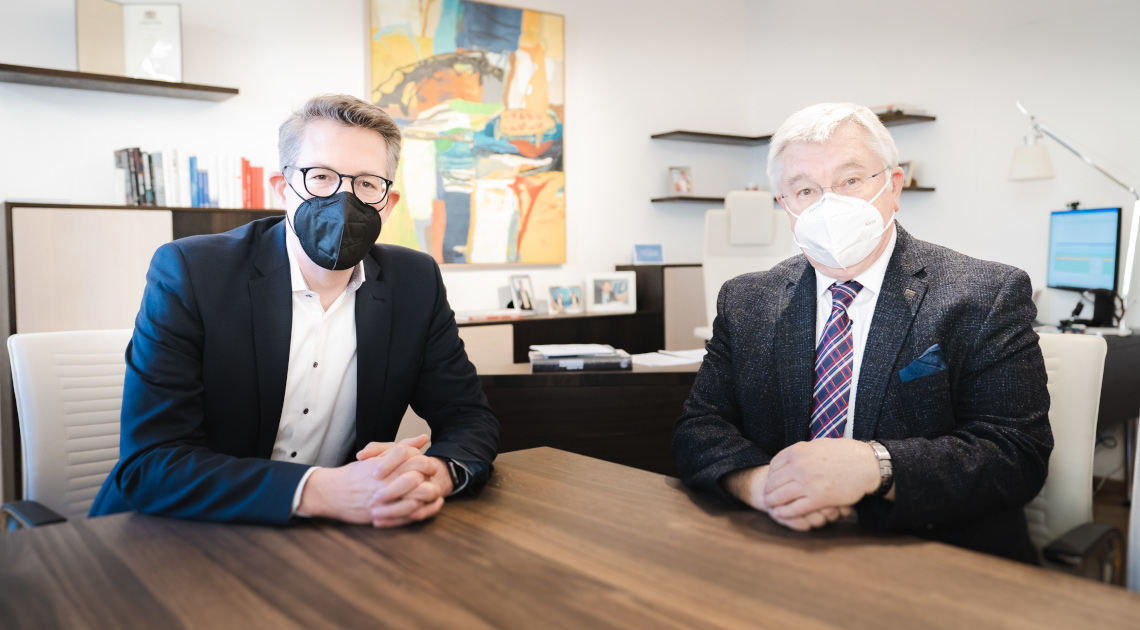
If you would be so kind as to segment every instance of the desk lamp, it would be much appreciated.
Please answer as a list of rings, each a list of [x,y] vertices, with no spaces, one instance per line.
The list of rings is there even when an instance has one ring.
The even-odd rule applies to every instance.
[[[1020,103],[1016,102],[1017,108],[1030,119],[1030,127],[1023,146],[1016,147],[1010,171],[1009,180],[1026,180],[1052,178],[1054,174],[1046,146],[1037,142],[1046,135],[1077,156],[1090,166],[1100,172],[1125,189],[1136,198],[1131,220],[1121,296],[1124,308],[1128,309],[1128,300],[1136,251],[1138,230],[1140,232],[1140,195],[1135,187],[1129,186],[1093,161],[1073,146],[1039,123]],[[1123,315],[1119,323],[1119,331],[1121,335],[1130,335]]]

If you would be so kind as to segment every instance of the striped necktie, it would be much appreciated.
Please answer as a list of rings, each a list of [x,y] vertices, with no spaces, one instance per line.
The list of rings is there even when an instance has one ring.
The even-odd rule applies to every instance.
[[[852,376],[853,360],[853,347],[852,326],[847,311],[862,286],[855,281],[844,283],[835,283],[830,288],[833,298],[832,310],[824,328],[816,353],[815,380],[811,426],[812,439],[823,437],[843,437],[846,423]]]

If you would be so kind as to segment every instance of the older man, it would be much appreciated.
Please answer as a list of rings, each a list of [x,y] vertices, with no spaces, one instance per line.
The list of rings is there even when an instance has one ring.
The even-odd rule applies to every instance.
[[[399,526],[434,516],[450,494],[473,491],[487,480],[498,445],[499,427],[461,342],[437,265],[429,256],[399,247],[375,245],[384,219],[400,196],[392,187],[400,151],[400,132],[393,119],[377,106],[343,94],[313,97],[279,128],[280,171],[270,181],[287,214],[284,218],[264,219],[225,234],[184,238],[161,247],[154,256],[126,360],[120,459],[94,502],[92,516],[129,510],[202,520],[285,523],[295,516],[318,516],[382,527]],[[427,436],[391,443],[409,403],[432,426],[434,445],[421,456]]]
[[[1042,488],[1052,445],[1045,366],[1032,323],[1036,314],[1029,277],[1017,268],[980,260],[913,238],[895,222],[903,179],[893,139],[870,109],[852,104],[820,104],[793,114],[771,139],[768,164],[769,181],[789,217],[796,241],[804,253],[765,271],[739,276],[722,286],[707,356],[675,430],[673,450],[684,483],[765,512],[782,525],[799,530],[818,528],[855,511],[861,523],[873,529],[908,533],[1027,562],[1036,562],[1022,509]]]

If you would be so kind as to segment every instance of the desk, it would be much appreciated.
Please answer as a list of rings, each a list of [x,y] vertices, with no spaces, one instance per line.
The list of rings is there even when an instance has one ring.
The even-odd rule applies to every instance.
[[[117,515],[0,535],[0,625],[7,629],[56,627],[235,628],[345,627],[450,628],[710,628],[714,627],[1135,628],[1140,615],[1140,596],[1115,588],[940,544],[907,538],[872,536],[847,523],[807,535],[785,530],[757,512],[732,510],[680,487],[678,480],[549,449],[503,454],[496,463],[497,470],[481,498],[450,501],[434,521],[394,531],[317,521],[286,528],[208,524],[134,515]]]
[[[529,363],[479,369],[479,375],[486,395],[502,426],[500,452],[547,446],[675,477],[677,470],[671,455],[672,426],[680,414],[694,382],[700,364],[655,368],[634,365],[632,372],[552,372],[532,374]]]

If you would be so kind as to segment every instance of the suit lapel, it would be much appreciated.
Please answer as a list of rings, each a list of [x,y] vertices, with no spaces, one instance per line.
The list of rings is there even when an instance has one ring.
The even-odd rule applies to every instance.
[[[285,243],[284,220],[266,231],[260,240],[254,263],[255,267],[262,275],[249,281],[253,326],[253,337],[259,389],[260,427],[258,446],[258,457],[269,458],[277,435],[285,392],[291,336],[292,312],[291,279]]]
[[[364,260],[365,281],[357,291],[355,303],[357,350],[356,450],[361,449],[374,434],[373,428],[379,418],[386,379],[392,324],[392,296],[390,283],[384,280],[381,267],[371,253]]]
[[[909,332],[927,290],[924,265],[914,253],[913,239],[898,225],[898,237],[895,250],[888,265],[881,292],[877,300],[861,364],[856,401],[853,438],[866,441],[874,436],[881,413],[881,406],[887,389],[891,382],[902,344]]]
[[[816,282],[814,268],[805,260],[799,278],[788,282],[785,291],[785,305],[780,313],[776,339],[774,344],[781,395],[784,405],[785,435],[788,444],[807,439],[809,432],[814,379],[816,311]]]

